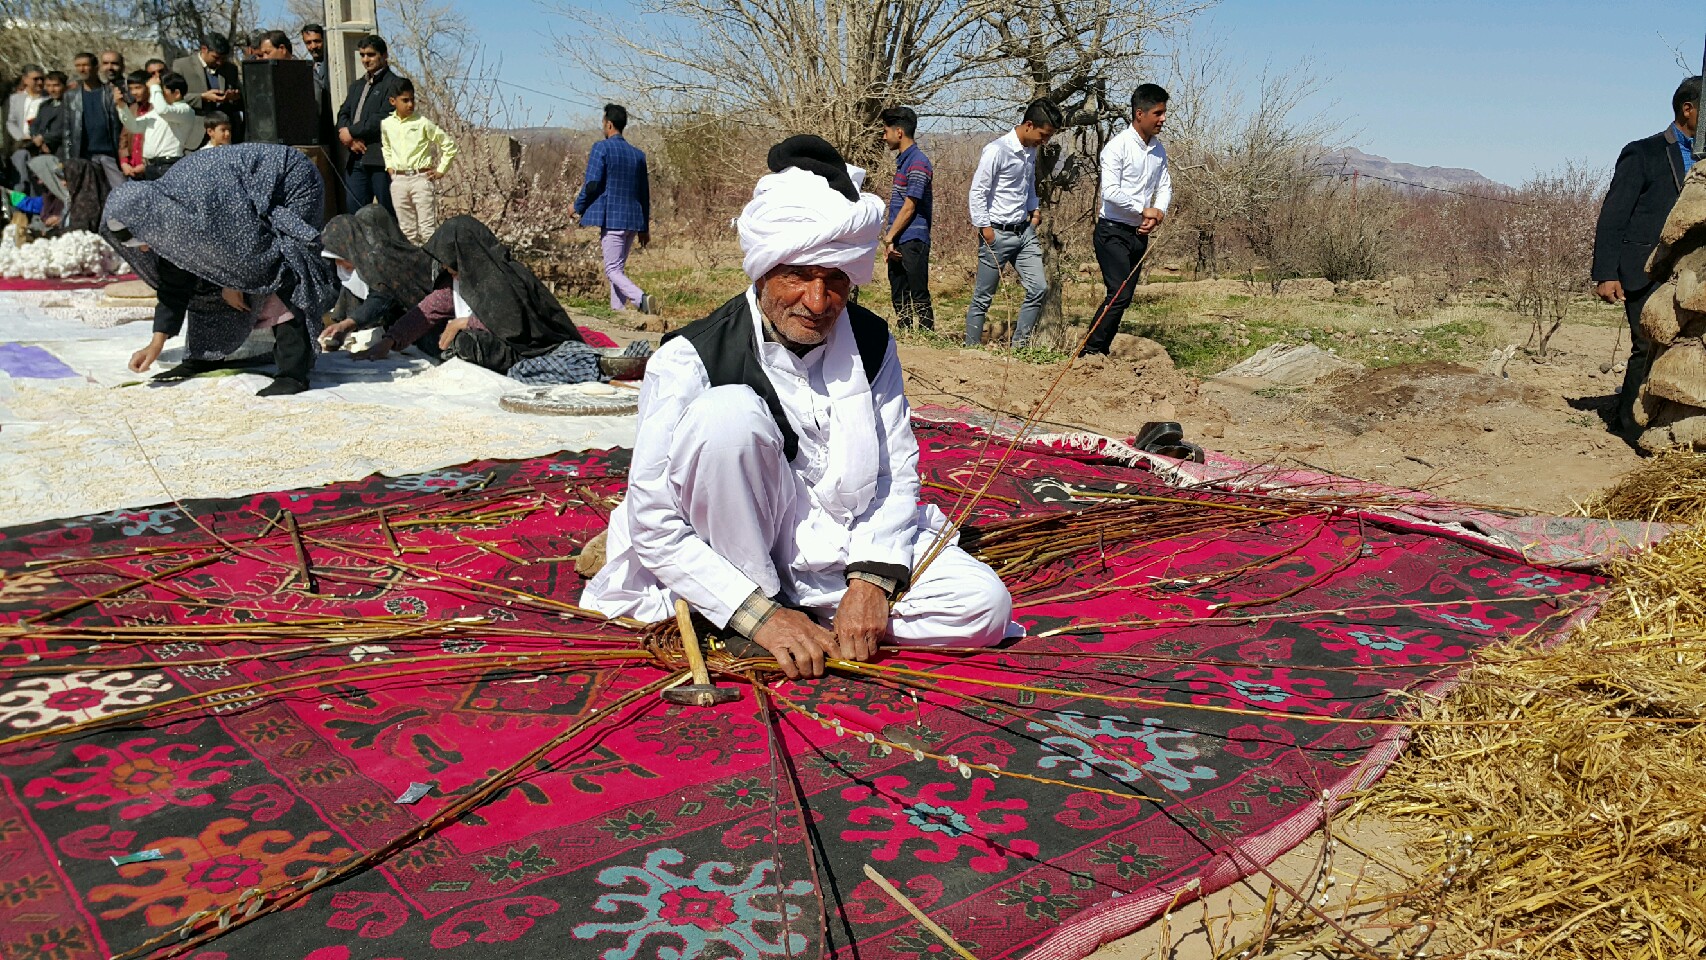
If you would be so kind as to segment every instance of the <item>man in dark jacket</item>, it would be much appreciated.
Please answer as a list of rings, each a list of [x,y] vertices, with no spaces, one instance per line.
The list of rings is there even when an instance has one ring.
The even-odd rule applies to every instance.
[[[1624,304],[1633,342],[1617,407],[1618,426],[1630,435],[1639,432],[1632,415],[1637,392],[1646,378],[1651,358],[1651,345],[1639,326],[1640,311],[1654,287],[1646,273],[1646,264],[1659,239],[1664,222],[1679,195],[1685,175],[1694,162],[1694,140],[1702,79],[1698,75],[1683,81],[1672,96],[1674,122],[1662,132],[1625,145],[1618,159],[1612,181],[1602,206],[1596,230],[1592,267],[1597,296],[1608,302]]]
[[[377,200],[388,211],[394,212],[391,196],[390,183],[381,146],[381,121],[392,113],[391,98],[397,95],[400,79],[388,66],[388,49],[384,39],[370,34],[358,43],[358,54],[367,73],[352,84],[337,116],[338,139],[350,153],[346,169],[348,211],[352,213]]]
[[[106,179],[111,190],[126,182],[117,160],[124,137],[112,91],[98,71],[97,58],[93,53],[78,53],[73,60],[76,79],[63,97],[67,120],[66,159],[85,159],[97,165]]]
[[[575,201],[574,213],[582,225],[600,227],[605,272],[611,287],[611,309],[617,311],[631,306],[646,314],[654,312],[652,301],[625,273],[625,265],[635,238],[643,245],[649,244],[650,193],[646,154],[626,141],[623,135],[628,119],[626,108],[609,103],[604,107],[603,139],[590,149],[584,183]]]
[[[241,112],[242,98],[237,66],[231,61],[231,43],[224,35],[213,33],[207,35],[199,51],[174,61],[170,71],[184,76],[189,91],[185,98],[197,115],[206,118],[215,113],[224,114],[231,122],[234,141],[242,141]]]

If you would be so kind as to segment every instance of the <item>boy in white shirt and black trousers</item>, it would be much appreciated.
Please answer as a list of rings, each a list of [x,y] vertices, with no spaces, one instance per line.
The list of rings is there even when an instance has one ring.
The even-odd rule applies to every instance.
[[[1094,232],[1094,248],[1107,293],[1098,313],[1099,319],[1080,354],[1107,354],[1133,296],[1137,269],[1146,251],[1150,234],[1161,224],[1172,195],[1165,149],[1159,137],[1166,118],[1168,92],[1157,84],[1140,84],[1131,96],[1132,123],[1105,146],[1100,155],[1101,210]]]

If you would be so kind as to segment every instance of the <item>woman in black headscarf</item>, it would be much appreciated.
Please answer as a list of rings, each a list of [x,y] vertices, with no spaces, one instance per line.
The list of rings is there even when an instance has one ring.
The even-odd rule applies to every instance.
[[[526,265],[516,261],[486,226],[470,216],[457,216],[441,225],[424,249],[443,269],[437,288],[391,327],[390,331],[361,356],[377,359],[428,334],[436,334],[436,344],[447,358],[453,356],[504,373],[518,360],[548,354],[563,342],[584,340],[559,302]]]
[[[158,294],[152,340],[132,357],[130,369],[143,373],[157,360],[167,340],[187,325],[184,362],[156,379],[180,379],[221,367],[220,359],[237,350],[256,327],[272,327],[279,375],[260,395],[292,394],[306,390],[313,361],[313,334],[338,291],[333,264],[319,255],[324,191],[316,168],[305,155],[289,147],[266,144],[244,144],[194,152],[177,162],[158,180],[125,184],[111,193],[102,216],[102,234]]]
[[[431,257],[407,239],[390,213],[378,204],[368,204],[352,215],[341,215],[328,222],[320,237],[324,256],[333,260],[347,300],[356,301],[352,310],[327,326],[321,336],[321,344],[333,347],[352,330],[391,325],[406,312],[416,306],[432,291],[437,268]]]

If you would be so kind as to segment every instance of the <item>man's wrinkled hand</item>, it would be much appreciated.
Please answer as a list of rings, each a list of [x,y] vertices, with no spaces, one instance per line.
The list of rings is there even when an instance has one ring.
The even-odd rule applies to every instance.
[[[771,653],[788,679],[813,678],[823,676],[826,658],[839,655],[836,636],[816,623],[807,615],[797,610],[781,609],[771,616],[751,639]]]
[[[1625,301],[1625,292],[1620,280],[1608,280],[1598,284],[1595,289],[1595,293],[1599,298],[1608,303],[1620,303]]]
[[[867,662],[875,657],[878,647],[888,632],[890,609],[887,596],[881,588],[866,580],[852,579],[835,615],[834,624],[841,659]]]

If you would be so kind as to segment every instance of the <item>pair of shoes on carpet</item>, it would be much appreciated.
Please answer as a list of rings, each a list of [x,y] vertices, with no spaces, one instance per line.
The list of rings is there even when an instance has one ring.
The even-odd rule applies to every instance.
[[[308,384],[293,378],[285,377],[276,377],[271,384],[257,391],[256,396],[264,397],[292,395],[301,393],[310,389]]]
[[[1171,421],[1145,423],[1134,439],[1133,446],[1145,452],[1191,462],[1202,463],[1205,459],[1205,453],[1199,445],[1185,441],[1182,424]]]

